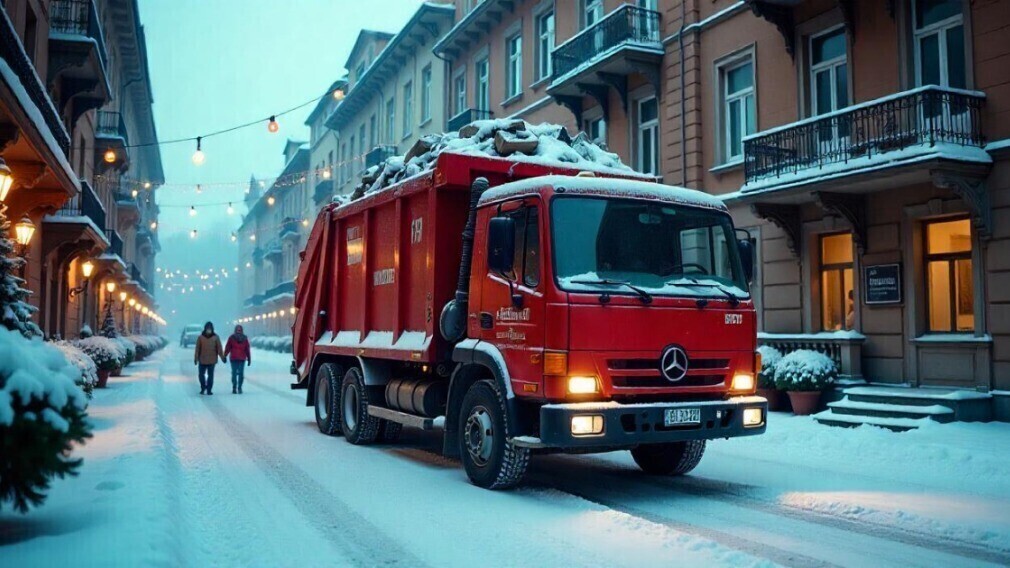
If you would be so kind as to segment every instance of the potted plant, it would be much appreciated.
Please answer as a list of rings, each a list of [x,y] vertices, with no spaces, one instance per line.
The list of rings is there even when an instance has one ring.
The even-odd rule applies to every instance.
[[[105,388],[109,377],[116,369],[121,369],[123,362],[120,346],[108,338],[93,336],[76,341],[75,345],[91,358],[97,369],[98,381],[96,388]]]
[[[795,415],[808,415],[817,410],[822,392],[834,383],[837,375],[837,368],[834,362],[824,354],[810,350],[797,350],[782,357],[775,366],[774,376],[775,386],[779,389],[787,392]]]
[[[782,353],[773,346],[763,345],[757,349],[761,357],[761,368],[758,374],[758,386],[756,394],[768,400],[768,411],[778,411],[787,409],[786,396],[784,392],[777,389],[775,383],[775,367],[782,358]]]

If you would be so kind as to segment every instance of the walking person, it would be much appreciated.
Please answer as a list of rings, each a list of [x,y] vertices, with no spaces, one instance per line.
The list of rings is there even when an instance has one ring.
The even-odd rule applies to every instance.
[[[234,333],[228,338],[224,350],[224,355],[230,359],[231,369],[231,376],[233,388],[233,394],[242,394],[242,388],[244,380],[244,370],[245,366],[251,366],[251,347],[248,338],[244,333],[243,326],[237,324],[234,329]]]
[[[225,362],[222,345],[219,336],[215,333],[212,322],[206,322],[202,334],[197,338],[194,356],[194,364],[198,365],[198,374],[201,387],[201,394],[212,395],[215,367],[219,358]]]

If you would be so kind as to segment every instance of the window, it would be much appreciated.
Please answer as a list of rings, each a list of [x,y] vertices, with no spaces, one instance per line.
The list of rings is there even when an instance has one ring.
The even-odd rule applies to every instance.
[[[348,181],[350,181],[352,177],[356,172],[356,170],[354,167],[357,161],[357,157],[354,154],[356,146],[355,141],[355,136],[350,137],[348,152],[349,150],[348,161]]]
[[[658,108],[658,102],[655,96],[637,100],[637,129],[636,147],[637,153],[636,160],[637,168],[640,172],[657,176],[659,170],[658,165],[658,135],[659,131]]]
[[[552,73],[552,69],[551,52],[555,44],[555,18],[554,11],[551,9],[543,12],[537,16],[536,25],[537,40],[536,65],[538,80],[550,77]]]
[[[522,36],[520,32],[506,39],[507,62],[506,69],[506,99],[518,96],[522,91]]]
[[[406,137],[410,135],[412,129],[413,115],[413,87],[412,82],[407,82],[403,88],[404,103],[403,126],[402,125],[403,136]]]
[[[810,38],[810,79],[812,111],[815,116],[834,111],[848,106],[847,63],[846,34],[843,26]]]
[[[366,65],[364,61],[361,61],[356,68],[355,73],[355,84],[359,83],[366,70]]]
[[[508,214],[515,220],[515,252],[512,273],[508,277],[530,288],[535,288],[540,282],[540,245],[538,221],[538,212],[536,206],[529,206],[518,209]]]
[[[340,148],[339,159],[340,159],[339,170],[339,185],[343,185],[347,179],[347,148],[346,144],[342,144]]]
[[[586,119],[584,122],[584,131],[591,141],[601,146],[605,146],[607,138],[606,131],[606,123],[602,116],[599,117]]]
[[[26,54],[34,66],[35,64],[35,57],[38,40],[38,21],[35,13],[30,6],[26,6],[25,24],[23,44]]]
[[[822,329],[828,331],[853,329],[855,308],[853,288],[853,244],[851,232],[821,236],[820,241],[821,311]]]
[[[386,104],[386,129],[385,136],[387,145],[395,143],[395,128],[396,106],[395,98],[390,98]]]
[[[599,22],[603,17],[603,0],[582,0],[584,8],[583,19],[584,28],[587,28]]]
[[[431,94],[432,72],[431,64],[422,69],[421,80],[421,85],[422,89],[421,94],[421,119],[422,123],[426,122],[431,119]]]
[[[743,159],[743,137],[756,132],[756,117],[753,64],[749,55],[745,60],[739,60],[721,67],[719,72],[721,87],[721,105],[720,103],[723,136],[722,147],[722,158],[724,163]]]
[[[454,80],[454,87],[453,91],[454,95],[454,111],[456,115],[467,109],[466,100],[466,77],[465,73],[460,73]]]
[[[914,49],[916,68],[916,77],[918,85],[927,85],[931,84],[956,88],[966,88],[966,60],[962,0],[914,0],[913,5],[914,37]]]
[[[926,251],[926,279],[928,310],[928,332],[970,332],[974,330],[974,295],[971,228],[968,218],[949,221],[932,222],[925,225]]]
[[[359,160],[359,165],[358,170],[360,171],[364,169],[365,162],[364,157],[366,150],[365,146],[366,142],[366,128],[364,124],[359,126],[358,141],[358,152],[356,160]]]
[[[369,149],[376,147],[377,143],[377,117],[375,113],[370,116],[369,123]]]
[[[489,76],[489,60],[485,57],[476,63],[475,67],[476,81],[476,101],[475,99],[476,110],[485,111],[490,111]]]

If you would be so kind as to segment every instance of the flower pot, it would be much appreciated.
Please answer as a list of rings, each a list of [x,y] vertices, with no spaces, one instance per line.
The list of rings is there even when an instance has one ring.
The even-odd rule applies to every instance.
[[[817,410],[821,395],[821,391],[789,391],[788,394],[794,414],[803,416],[812,414]]]
[[[97,371],[98,381],[96,387],[99,388],[105,388],[107,385],[111,370],[107,370],[99,369]]]
[[[789,409],[785,392],[779,390],[774,388],[757,388],[756,395],[765,398],[768,402],[768,411],[785,411]]]

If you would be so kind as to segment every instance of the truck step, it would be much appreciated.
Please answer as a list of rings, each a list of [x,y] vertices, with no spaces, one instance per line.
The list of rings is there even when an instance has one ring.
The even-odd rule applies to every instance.
[[[440,416],[435,418],[414,415],[391,409],[374,405],[368,405],[368,415],[393,422],[399,423],[405,426],[422,429],[428,431],[438,428],[444,427],[444,417]]]
[[[856,427],[863,425],[869,425],[887,429],[898,432],[915,429],[932,420],[928,418],[915,419],[911,418],[897,418],[866,416],[861,416],[837,413],[832,410],[827,410],[814,415],[813,418],[819,423],[831,426]]]

